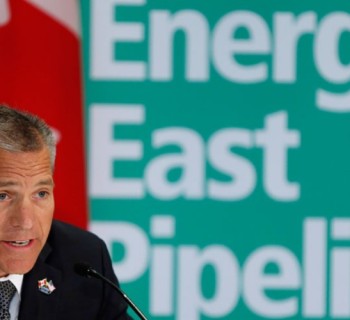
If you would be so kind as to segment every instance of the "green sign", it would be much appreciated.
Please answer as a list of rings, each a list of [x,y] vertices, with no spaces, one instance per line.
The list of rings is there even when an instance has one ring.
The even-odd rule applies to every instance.
[[[91,229],[107,241],[121,285],[151,319],[199,320],[212,319],[338,319],[350,317],[350,92],[350,4],[343,1],[324,2],[248,1],[91,0],[82,3],[83,44]]]

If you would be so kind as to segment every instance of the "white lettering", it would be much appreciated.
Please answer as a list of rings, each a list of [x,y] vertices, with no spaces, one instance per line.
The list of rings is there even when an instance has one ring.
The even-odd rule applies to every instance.
[[[239,275],[239,265],[237,260],[228,249],[223,246],[213,245],[201,250],[194,246],[182,246],[179,250],[179,275],[180,279],[179,284],[178,299],[179,303],[178,316],[178,320],[199,320],[201,312],[212,318],[222,317],[231,311],[237,303],[239,296],[239,286],[237,286]],[[216,277],[214,281],[216,285],[214,294],[210,299],[203,297],[201,286],[201,274],[205,266],[210,266],[214,268]]]
[[[241,199],[248,196],[253,190],[256,184],[256,174],[255,169],[249,161],[240,156],[231,153],[231,148],[235,146],[246,148],[252,147],[253,143],[253,138],[250,131],[242,129],[223,129],[214,134],[210,139],[208,143],[208,156],[211,164],[222,173],[226,173],[230,176],[231,181],[225,182],[221,182],[214,179],[208,179],[208,193],[211,198],[223,200],[234,200]]]
[[[236,81],[244,83],[251,83],[260,82],[267,79],[267,64],[262,62],[254,65],[241,65],[233,57],[233,55],[241,54],[244,55],[260,55],[270,53],[270,36],[267,25],[261,17],[254,13],[246,11],[237,11],[229,13],[222,18],[215,28],[213,34],[213,63],[221,74],[226,78],[232,81]],[[249,33],[249,39],[237,39],[232,37],[238,29],[244,27]]]
[[[264,317],[279,318],[295,316],[298,310],[298,302],[296,297],[280,299],[276,300],[268,297],[265,292],[266,290],[299,289],[301,282],[300,267],[294,254],[282,247],[272,246],[262,247],[248,257],[244,267],[243,278],[244,294],[245,301],[250,308],[259,315]],[[269,264],[275,264],[278,268],[278,273],[266,274],[265,268]]]
[[[146,169],[145,178],[149,192],[154,196],[163,199],[173,199],[180,196],[184,196],[190,199],[198,199],[203,198],[204,192],[203,188],[204,184],[203,178],[204,176],[204,147],[201,137],[193,130],[182,128],[157,129],[153,135],[153,146],[157,148],[163,147],[169,145],[174,145],[181,148],[181,152],[162,155],[150,161]],[[170,182],[168,178],[170,172],[176,169],[181,169],[181,175],[176,182]]]
[[[203,15],[193,10],[184,10],[172,15],[167,11],[157,11],[153,10],[151,14],[151,18],[150,39],[151,43],[150,48],[150,76],[152,80],[168,81],[173,79],[173,67],[174,63],[173,58],[173,41],[175,32],[179,30],[183,31],[186,37],[186,59],[187,63],[186,72],[186,78],[190,81],[206,81],[209,77],[209,65],[208,50],[209,26]]]
[[[326,233],[327,223],[325,218],[309,218],[304,223],[304,244],[303,251],[304,277],[303,304],[303,315],[307,317],[324,317],[326,314],[326,264],[327,259],[326,255],[327,243]]]
[[[148,263],[149,251],[149,242],[146,233],[141,228],[134,224],[125,222],[99,222],[93,221],[90,226],[90,230],[94,233],[98,234],[105,242],[108,246],[110,253],[113,243],[119,243],[123,245],[125,254],[122,261],[113,264],[114,270],[121,282],[128,282],[133,281],[142,276],[147,269],[149,262]]]
[[[288,130],[287,117],[287,112],[280,112],[266,116],[265,125],[265,130],[257,130],[256,135],[256,144],[264,148],[264,183],[265,189],[270,196],[275,199],[281,201],[289,201],[298,199],[300,195],[300,187],[298,183],[290,183],[287,179],[287,168],[288,160],[287,153],[288,147],[297,148],[300,144],[300,136],[298,131],[294,130]]]
[[[274,44],[274,51],[273,68],[274,72],[273,77],[278,82],[295,82],[296,78],[297,62],[297,54],[298,42],[302,35],[314,32],[316,28],[316,14],[313,12],[302,13],[297,20],[293,13],[275,13],[274,18],[275,35]]]
[[[130,179],[114,178],[113,169],[113,161],[120,160],[125,160],[132,161],[141,159],[143,155],[143,145],[141,141],[137,140],[113,140],[113,129],[115,125],[125,125],[142,124],[144,121],[144,111],[143,106],[139,105],[99,104],[93,104],[90,109],[90,165],[89,170],[90,174],[89,187],[89,192],[91,196],[99,198],[107,197],[124,198],[141,198],[144,194],[143,185],[141,179]]]
[[[144,62],[136,61],[118,61],[115,56],[116,51],[115,48],[116,44],[122,42],[141,42],[144,38],[144,26],[140,23],[132,22],[115,22],[114,17],[115,7],[118,5],[135,5],[139,6],[144,4],[146,0],[92,0],[91,5],[92,18],[91,27],[91,78],[99,80],[107,79],[112,80],[123,79],[140,81],[145,79],[145,73],[146,67]]]

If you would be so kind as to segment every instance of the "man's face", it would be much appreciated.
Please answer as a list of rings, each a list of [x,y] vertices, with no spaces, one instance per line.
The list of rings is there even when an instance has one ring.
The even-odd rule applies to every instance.
[[[46,148],[41,151],[33,152],[13,153],[0,149],[0,277],[9,274],[24,274],[31,270],[34,265],[41,250],[46,242],[52,221],[54,208],[53,185],[53,180],[50,162],[49,152]]]

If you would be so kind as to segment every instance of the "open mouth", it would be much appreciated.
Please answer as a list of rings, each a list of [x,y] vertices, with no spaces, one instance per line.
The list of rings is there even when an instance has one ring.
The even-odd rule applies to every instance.
[[[28,245],[29,245],[29,244],[31,240],[24,240],[22,241],[4,241],[8,244],[15,247],[24,247]]]

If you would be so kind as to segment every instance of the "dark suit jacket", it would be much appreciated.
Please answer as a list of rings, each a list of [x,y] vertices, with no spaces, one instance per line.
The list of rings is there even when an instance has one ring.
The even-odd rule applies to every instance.
[[[24,276],[21,295],[21,301],[19,313],[19,320],[44,320],[48,319],[79,320],[128,320],[132,319],[126,314],[127,305],[118,293],[100,280],[92,278],[88,279],[76,274],[74,270],[74,264],[81,261],[89,263],[98,271],[117,284],[117,280],[112,268],[111,261],[105,244],[97,236],[62,222],[54,221],[47,241],[33,269]],[[44,279],[51,280],[56,288],[52,293],[48,295],[38,290],[38,281]]]

